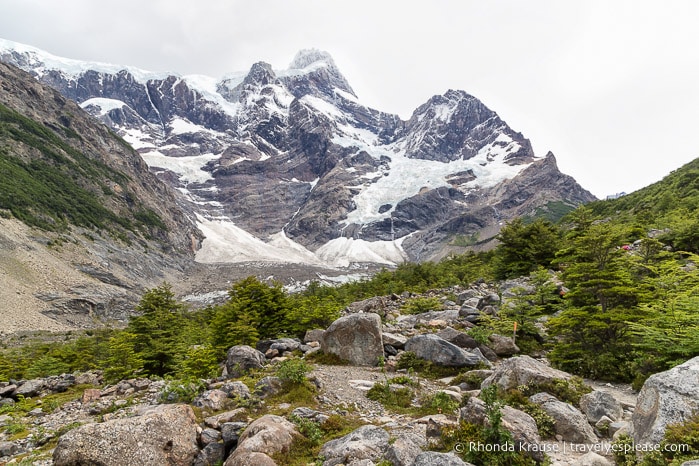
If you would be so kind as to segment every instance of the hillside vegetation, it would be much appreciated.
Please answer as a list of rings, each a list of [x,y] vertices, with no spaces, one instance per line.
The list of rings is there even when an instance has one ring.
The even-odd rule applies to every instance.
[[[131,321],[125,330],[100,332],[66,344],[32,345],[5,351],[0,362],[0,378],[18,378],[103,367],[114,380],[136,374],[181,377],[201,377],[215,373],[226,349],[236,344],[255,344],[259,339],[283,336],[302,336],[307,329],[327,327],[349,303],[370,297],[405,292],[421,293],[430,289],[527,276],[530,287],[518,291],[518,298],[499,317],[484,321],[478,332],[502,332],[518,321],[518,341],[525,349],[546,350],[553,364],[572,373],[600,379],[634,381],[639,386],[646,377],[699,354],[699,273],[696,243],[687,244],[687,236],[677,231],[695,220],[689,215],[679,217],[697,199],[695,162],[631,198],[634,202],[623,199],[579,208],[557,225],[541,219],[528,223],[516,219],[501,230],[499,246],[493,252],[455,256],[438,263],[405,264],[392,271],[385,270],[364,281],[329,287],[312,283],[306,291],[288,296],[278,284],[268,284],[251,277],[232,285],[227,303],[189,313],[176,299],[167,284],[146,292],[137,310],[142,314]],[[662,209],[640,208],[655,199],[666,184],[676,200]],[[562,287],[553,285],[553,276],[562,282]],[[648,210],[654,211],[653,221],[648,220]],[[420,313],[420,301],[413,304]]]

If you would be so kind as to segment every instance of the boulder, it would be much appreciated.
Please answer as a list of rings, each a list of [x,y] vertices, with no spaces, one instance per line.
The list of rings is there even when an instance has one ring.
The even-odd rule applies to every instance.
[[[281,379],[279,377],[271,376],[266,376],[259,381],[255,386],[254,393],[261,398],[265,398],[267,397],[276,395],[282,392],[283,386]]]
[[[60,437],[53,454],[53,465],[58,466],[65,466],[81,464],[92,464],[122,466],[152,464],[190,466],[199,452],[197,441],[198,427],[194,413],[189,405],[179,405],[160,405],[136,417],[112,420],[97,424],[87,424],[72,430]]]
[[[321,343],[322,350],[326,353],[333,354],[354,365],[375,366],[384,355],[384,351],[381,330],[381,318],[376,314],[369,313],[365,314],[353,314],[340,318],[331,324],[324,333]]]
[[[516,448],[526,451],[528,455],[537,461],[543,461],[545,456],[543,452],[531,446],[540,444],[541,440],[535,420],[531,416],[524,412],[508,406],[504,406],[501,410],[502,416],[502,426],[512,433]],[[467,400],[464,406],[459,410],[458,417],[460,421],[462,420],[474,424],[483,425],[487,422],[486,409],[486,403],[481,399],[472,397]]]
[[[207,445],[211,443],[215,443],[221,440],[221,432],[215,429],[211,428],[206,428],[202,430],[200,436],[200,440],[203,445]]]
[[[501,390],[507,390],[515,388],[522,385],[539,384],[544,384],[549,383],[556,379],[562,379],[567,380],[571,378],[570,374],[553,368],[543,363],[528,356],[521,356],[510,358],[505,360],[494,370],[493,374],[484,381],[481,388],[485,388],[495,383]]]
[[[0,458],[4,457],[8,457],[16,455],[22,452],[22,448],[14,442],[0,441]]]
[[[230,348],[227,353],[226,366],[228,377],[233,378],[240,377],[245,374],[248,370],[262,368],[266,361],[265,355],[261,352],[247,345],[239,345]]]
[[[218,389],[207,390],[193,400],[192,405],[196,406],[196,407],[210,411],[219,411],[225,408],[228,401],[228,396],[226,392]]]
[[[371,425],[365,425],[342,437],[328,442],[321,447],[320,456],[326,458],[322,466],[332,466],[350,463],[355,460],[367,460],[378,461],[383,457],[389,446],[389,434],[384,430],[379,427]]]
[[[490,342],[488,345],[495,353],[498,357],[507,357],[512,356],[520,352],[520,350],[517,346],[512,338],[496,334],[493,334],[488,337]]]
[[[205,425],[211,428],[219,429],[221,425],[225,423],[234,421],[235,419],[246,418],[247,414],[245,408],[237,408],[237,409],[230,411],[218,414],[204,419]]]
[[[612,421],[621,420],[623,413],[623,409],[620,403],[611,394],[601,391],[596,390],[584,395],[580,399],[580,405],[582,412],[584,412],[589,422],[594,425],[604,416],[608,417]]]
[[[596,443],[598,440],[586,417],[576,408],[568,403],[561,402],[553,396],[547,393],[539,393],[530,397],[530,401],[538,405],[550,416],[554,419],[554,427],[556,434],[561,436],[564,441],[581,444],[584,443],[589,444]]]
[[[403,336],[405,335],[383,332],[382,337],[384,345],[389,345],[397,349],[404,349],[405,344],[407,341],[407,337]]]
[[[470,463],[465,462],[453,453],[442,453],[429,451],[418,454],[411,466],[474,466]]]
[[[350,313],[373,313],[377,314],[382,317],[384,317],[386,313],[386,298],[379,296],[360,301],[349,304],[348,309]]]
[[[432,362],[438,365],[448,367],[460,367],[475,366],[481,364],[491,365],[482,355],[468,352],[434,334],[424,334],[410,338],[406,343],[405,350],[415,353],[418,357]]]
[[[397,436],[394,442],[390,444],[385,454],[385,459],[389,461],[393,466],[410,466],[413,464],[414,460],[422,451],[420,446],[421,440],[414,434],[402,434]]]
[[[228,397],[243,400],[249,399],[251,395],[248,387],[243,382],[239,381],[229,381],[221,385],[219,389],[226,393]]]
[[[475,339],[469,335],[463,332],[457,330],[450,327],[448,327],[439,331],[436,335],[447,341],[461,348],[470,349],[477,348],[479,345]]]
[[[272,339],[260,340],[256,345],[256,349],[261,352],[265,353],[269,350],[276,350],[280,355],[287,351],[293,351],[299,349],[301,345],[301,341],[297,339],[293,338],[280,338],[278,339]]]
[[[314,329],[306,331],[304,338],[304,343],[316,342],[320,342],[322,340],[325,330],[321,329]]]
[[[28,380],[23,383],[14,391],[13,396],[16,397],[21,395],[26,398],[31,397],[38,395],[40,391],[44,388],[45,384],[44,380],[40,379],[34,379],[32,380]]]
[[[238,440],[238,446],[224,464],[224,466],[251,465],[271,465],[275,464],[268,455],[276,453],[288,452],[294,440],[300,437],[295,425],[282,417],[274,415],[264,415],[253,422],[245,429]]]
[[[604,457],[594,452],[589,452],[584,455],[576,460],[572,465],[575,466],[613,466],[613,463],[608,460]]]
[[[192,466],[212,466],[222,464],[225,458],[225,448],[223,444],[217,443],[210,443],[205,445],[205,446],[199,453],[192,464]]]
[[[639,393],[637,403],[632,418],[632,428],[634,441],[638,444],[656,444],[660,442],[668,424],[682,423],[699,410],[699,356],[667,371],[653,375],[647,379]]]
[[[237,446],[239,440],[242,433],[248,425],[246,422],[226,422],[221,425],[221,436],[223,443],[227,450],[231,450]]]

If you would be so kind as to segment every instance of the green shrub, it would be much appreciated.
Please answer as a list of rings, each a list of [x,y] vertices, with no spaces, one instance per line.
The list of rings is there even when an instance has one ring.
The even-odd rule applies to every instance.
[[[410,408],[413,396],[413,391],[409,388],[405,387],[397,388],[392,388],[389,383],[376,383],[366,394],[367,398],[379,402],[387,408],[398,409]]]
[[[429,409],[432,413],[451,414],[459,407],[459,403],[451,398],[447,393],[440,391],[430,397],[422,403],[423,407]]]
[[[432,297],[418,297],[410,299],[402,306],[401,311],[402,314],[420,314],[432,311],[438,311],[443,309],[444,307],[438,298]]]
[[[302,384],[306,379],[306,375],[311,369],[306,362],[301,359],[292,358],[281,362],[277,368],[276,372],[276,376],[280,378],[282,382],[294,384]]]
[[[170,380],[160,392],[160,400],[165,403],[191,403],[199,394],[205,390],[207,385],[203,380],[190,378],[191,379],[177,380]]]

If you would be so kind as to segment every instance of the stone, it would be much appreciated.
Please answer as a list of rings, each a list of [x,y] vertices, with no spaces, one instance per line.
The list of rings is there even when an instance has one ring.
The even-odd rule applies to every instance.
[[[476,352],[474,351],[479,351],[488,361],[495,362],[499,360],[499,358],[495,352],[490,348],[487,346],[482,344],[477,346],[479,347],[470,351]]]
[[[212,416],[205,418],[204,422],[206,426],[216,429],[219,429],[222,424],[233,421],[237,419],[246,417],[246,412],[245,408],[237,408],[237,409]]]
[[[229,378],[236,378],[245,374],[248,370],[261,368],[265,365],[266,359],[263,353],[247,345],[238,345],[229,349],[227,353],[226,366],[227,373]]]
[[[53,454],[53,466],[69,466],[79,464],[97,464],[105,466],[115,466],[157,464],[179,466],[191,465],[199,451],[197,440],[198,427],[195,415],[189,405],[160,405],[136,417],[112,420],[97,424],[89,424],[78,427],[61,436]]]
[[[393,348],[400,349],[404,349],[405,344],[408,338],[403,335],[386,332],[382,333],[383,344],[392,346]]]
[[[315,342],[319,342],[322,340],[325,330],[321,329],[314,329],[306,331],[306,332],[304,336],[304,342],[307,343]]]
[[[28,380],[23,383],[17,387],[13,394],[14,397],[20,396],[20,395],[26,398],[33,397],[39,394],[40,391],[44,388],[45,382],[41,379],[34,379],[32,380]]]
[[[232,398],[236,398],[244,400],[249,399],[251,395],[249,388],[243,382],[239,381],[228,381],[219,388],[226,393],[228,397]]]
[[[519,348],[511,337],[502,336],[502,335],[493,334],[488,337],[490,342],[488,345],[495,353],[498,357],[509,357],[514,355],[520,352]]]
[[[200,440],[202,444],[207,445],[211,443],[215,443],[222,439],[221,432],[215,429],[211,428],[206,428],[202,430],[200,436]]]
[[[271,454],[288,452],[294,440],[300,437],[295,425],[282,417],[268,414],[257,419],[246,428],[240,436],[237,447],[223,465],[230,466],[258,464],[275,464],[274,462],[268,463],[264,457],[250,454],[259,453],[267,456]]]
[[[470,349],[476,348],[479,346],[478,342],[469,335],[465,333],[452,328],[450,326],[439,331],[436,335],[447,341],[461,348]]]
[[[667,425],[685,422],[694,413],[699,411],[699,356],[690,360],[667,371],[652,375],[647,379],[639,393],[636,406],[632,418],[632,427],[633,437],[636,444],[658,444],[662,439]]]
[[[544,461],[544,453],[538,449],[530,447],[533,445],[539,445],[541,441],[535,420],[529,415],[524,412],[508,406],[504,406],[501,410],[502,416],[502,426],[512,433],[516,448],[526,451],[528,455],[537,461]],[[486,404],[483,400],[473,397],[467,400],[464,406],[459,411],[457,419],[480,425],[485,425],[487,421],[486,408]]]
[[[221,425],[221,437],[226,448],[229,449],[235,448],[238,443],[240,436],[245,429],[249,424],[245,422],[226,422]]]
[[[324,333],[321,343],[322,352],[333,354],[354,365],[367,366],[375,366],[384,355],[381,328],[381,319],[377,314],[370,313],[366,314],[352,314],[338,319],[332,323]]]
[[[292,411],[291,415],[297,417],[311,420],[320,424],[321,425],[330,418],[325,414],[315,410],[305,407],[298,407]]]
[[[379,427],[371,425],[365,425],[342,437],[328,442],[321,447],[320,455],[326,459],[322,466],[331,466],[349,463],[354,460],[362,460],[366,459],[374,461],[378,461],[383,457],[389,446],[389,434],[384,430]]]
[[[465,462],[453,453],[441,453],[432,451],[428,451],[419,454],[415,459],[411,466],[474,466],[470,463]]]
[[[101,396],[101,391],[98,389],[85,389],[82,396],[81,401],[82,399],[82,404],[86,404],[99,400]]]
[[[261,452],[254,452],[240,451],[230,456],[223,465],[224,466],[277,466],[277,463],[270,457],[266,454]]]
[[[589,452],[584,455],[572,463],[572,466],[613,466],[614,463],[611,462],[604,457],[594,452]]]
[[[22,452],[22,448],[14,442],[0,441],[0,458],[4,457],[8,457],[16,455]]]
[[[580,407],[582,411],[586,415],[589,422],[594,425],[603,417],[605,416],[614,421],[621,420],[623,413],[623,409],[620,403],[610,394],[599,390],[595,390],[580,397]]]
[[[580,412],[577,408],[568,403],[561,402],[553,396],[547,393],[539,393],[530,397],[530,401],[538,405],[550,416],[554,419],[554,427],[556,434],[560,435],[564,441],[581,444],[585,443],[589,444],[596,443],[598,440],[585,415]]]
[[[192,405],[202,409],[205,409],[211,411],[219,411],[225,408],[228,401],[228,396],[226,392],[218,389],[206,390],[192,401]]]
[[[348,307],[349,313],[373,313],[377,314],[382,317],[384,317],[386,313],[386,301],[384,297],[379,296],[352,303]]]
[[[261,398],[265,398],[271,396],[281,393],[283,389],[283,385],[281,380],[279,377],[271,376],[266,376],[259,381],[255,386],[254,393]]]
[[[421,442],[418,436],[413,434],[400,434],[388,447],[385,454],[385,459],[389,461],[393,466],[411,466],[418,455],[422,453],[420,445]]]
[[[17,385],[13,384],[8,384],[8,385],[0,387],[0,398],[10,397],[15,391],[17,389]]]
[[[225,458],[226,449],[223,444],[217,443],[209,443],[204,446],[204,448],[200,451],[191,466],[213,466],[222,464]]]
[[[492,375],[482,382],[481,388],[485,388],[495,383],[502,390],[507,390],[515,388],[522,385],[539,384],[546,384],[558,379],[569,380],[572,376],[565,372],[552,368],[545,364],[528,356],[520,356],[503,360],[501,364],[495,368]]]
[[[490,364],[487,360],[480,355],[468,352],[461,348],[433,334],[423,334],[410,338],[405,345],[405,350],[415,353],[417,357],[430,361],[440,366],[451,367],[460,367],[475,366],[481,364]]]

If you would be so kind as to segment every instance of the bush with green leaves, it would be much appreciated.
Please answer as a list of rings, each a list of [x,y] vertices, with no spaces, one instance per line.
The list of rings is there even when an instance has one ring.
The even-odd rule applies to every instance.
[[[292,358],[283,361],[279,364],[276,370],[276,376],[280,378],[283,383],[296,384],[296,385],[305,383],[306,378],[306,374],[312,369],[304,360],[296,358]]]
[[[420,314],[432,311],[438,311],[443,310],[444,307],[441,301],[435,297],[416,297],[408,300],[401,308],[401,314]]]
[[[391,409],[398,410],[409,408],[411,405],[414,394],[410,388],[406,387],[392,387],[389,382],[384,383],[378,382],[366,393],[367,398],[379,402],[386,407]]]

